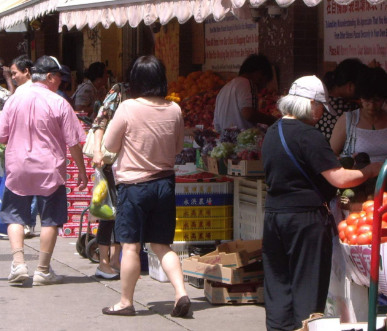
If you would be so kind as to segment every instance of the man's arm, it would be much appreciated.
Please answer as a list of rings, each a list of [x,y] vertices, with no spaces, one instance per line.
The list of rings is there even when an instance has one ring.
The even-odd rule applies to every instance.
[[[78,144],[68,148],[71,154],[71,155],[77,165],[79,173],[77,185],[78,185],[80,190],[82,190],[86,188],[88,181],[85,168],[83,155],[82,150],[79,144]]]
[[[255,110],[251,107],[244,107],[246,108],[242,108],[241,115],[242,113],[243,118],[250,122],[254,124],[259,123],[268,124],[266,125],[271,125],[278,119],[273,116],[259,112],[260,111]]]

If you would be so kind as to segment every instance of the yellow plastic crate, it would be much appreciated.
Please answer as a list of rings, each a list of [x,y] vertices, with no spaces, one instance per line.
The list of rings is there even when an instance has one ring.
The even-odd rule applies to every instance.
[[[176,207],[176,219],[185,218],[202,218],[207,217],[205,218],[222,217],[229,217],[233,216],[233,205],[224,205],[220,206],[211,206],[189,207]]]
[[[220,240],[232,240],[233,233],[233,229],[228,229],[206,230],[184,230],[176,229],[175,234],[174,241],[197,241]]]
[[[187,230],[208,229],[228,229],[233,227],[233,217],[219,217],[217,218],[176,218],[176,229],[183,230]]]

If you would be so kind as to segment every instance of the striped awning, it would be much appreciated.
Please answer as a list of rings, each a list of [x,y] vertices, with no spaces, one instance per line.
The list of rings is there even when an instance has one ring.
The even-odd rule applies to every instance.
[[[26,21],[30,21],[51,12],[55,11],[59,0],[0,0],[0,31],[4,30]]]
[[[163,25],[167,24],[172,18],[176,18],[182,24],[186,22],[192,17],[199,23],[203,22],[208,16],[212,15],[215,21],[220,21],[230,12],[236,16],[242,18],[251,18],[250,7],[258,7],[270,0],[163,0],[149,1],[127,0],[82,0],[60,0],[57,9],[60,13],[59,24],[59,32],[65,25],[69,29],[74,28],[81,29],[87,25],[92,28],[101,23],[103,27],[107,28],[113,23],[120,27],[124,26],[127,22],[131,27],[136,27],[142,20],[147,26],[153,23],[157,20]],[[306,5],[310,7],[316,6],[323,1],[334,2],[341,5],[348,5],[355,0],[303,0]],[[278,6],[283,7],[288,7],[296,0],[275,0]],[[361,0],[367,5],[375,5],[381,3],[387,0]]]
[[[86,26],[93,28],[100,23],[107,29],[113,23],[120,27],[128,23],[132,27],[136,27],[142,20],[148,26],[157,20],[163,25],[168,23],[172,18],[176,18],[181,24],[187,22],[192,16],[198,23],[202,22],[211,15],[216,21],[220,21],[230,12],[239,17],[244,18],[250,17],[249,7],[258,7],[271,0],[158,0],[152,1],[130,0],[1,0],[0,7],[0,30],[4,30],[25,21],[29,21],[56,10],[60,12],[59,21],[59,33],[63,27],[81,29]],[[307,6],[312,7],[323,1],[330,1],[342,5],[348,5],[355,0],[302,0]],[[295,0],[274,0],[279,7],[289,7]],[[370,5],[377,5],[387,0],[360,0]]]

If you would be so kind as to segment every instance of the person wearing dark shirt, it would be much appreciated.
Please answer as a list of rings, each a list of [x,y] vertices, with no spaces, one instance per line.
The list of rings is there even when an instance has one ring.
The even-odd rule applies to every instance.
[[[330,111],[325,109],[321,118],[316,124],[315,127],[319,129],[324,135],[328,141],[330,140],[334,127],[338,119],[343,113],[357,109],[359,107],[358,103],[354,101],[357,96],[356,82],[361,71],[365,66],[359,59],[353,58],[349,58],[340,62],[334,71],[327,72],[324,77],[323,81],[327,88],[329,93],[329,97]]]
[[[306,76],[294,81],[287,96],[282,97],[278,103],[278,107],[284,117],[268,128],[262,147],[262,155],[266,177],[267,191],[265,209],[263,243],[263,262],[265,273],[264,289],[265,293],[266,325],[268,330],[292,330],[300,328],[304,319],[308,318],[311,313],[324,312],[330,278],[332,247],[332,232],[333,220],[324,204],[334,197],[337,188],[353,187],[362,183],[369,178],[377,176],[381,167],[381,163],[374,163],[360,170],[349,170],[342,168],[334,153],[323,135],[314,126],[321,117],[325,107],[329,109],[327,91],[322,82],[315,76]],[[282,127],[283,137],[298,166],[294,162],[286,150],[280,137],[280,127]]]

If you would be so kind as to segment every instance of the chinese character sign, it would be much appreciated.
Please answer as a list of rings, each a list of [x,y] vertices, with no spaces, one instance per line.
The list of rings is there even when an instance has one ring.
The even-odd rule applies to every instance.
[[[250,20],[238,19],[232,15],[230,15],[220,22],[216,22],[211,18],[206,20],[205,29],[205,61],[204,70],[213,70],[219,72],[238,72],[241,64],[249,54],[258,53],[258,24]]]
[[[327,61],[339,62],[347,58],[358,58],[367,64],[374,60],[380,63],[383,68],[387,71],[387,0],[378,5],[371,5],[365,0],[356,0],[348,5],[339,5],[333,0],[324,0],[324,60]]]

